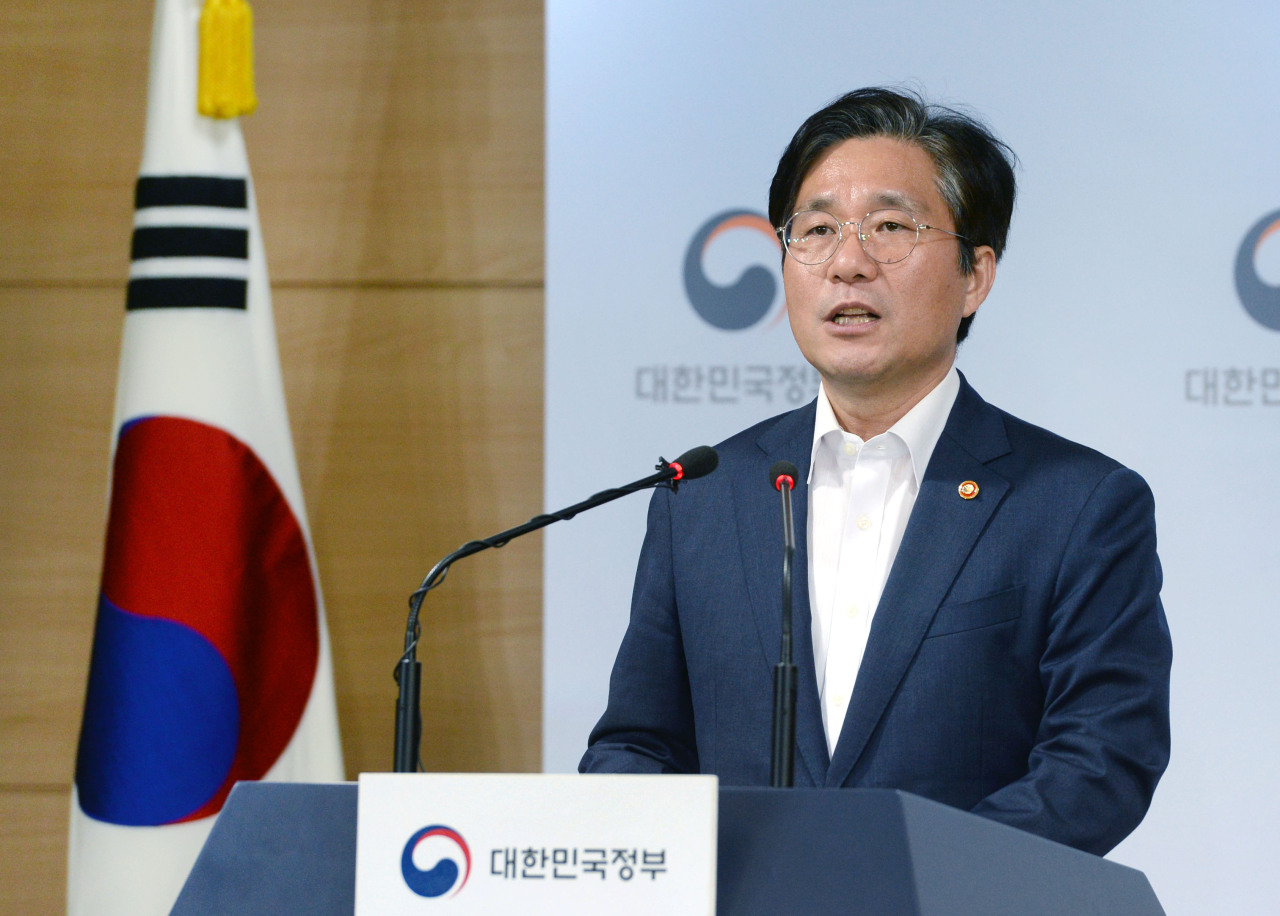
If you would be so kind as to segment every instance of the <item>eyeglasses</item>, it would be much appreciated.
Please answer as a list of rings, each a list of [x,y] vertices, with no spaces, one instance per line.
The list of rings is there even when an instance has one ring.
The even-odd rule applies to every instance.
[[[819,209],[809,209],[796,212],[784,226],[776,229],[788,254],[801,264],[814,265],[823,263],[834,255],[844,240],[843,227],[853,225],[860,244],[867,256],[879,263],[892,264],[906,259],[914,250],[921,230],[933,229],[966,241],[965,237],[947,230],[917,222],[908,212],[897,209],[881,209],[870,212],[859,221],[850,220],[842,222],[829,212]]]

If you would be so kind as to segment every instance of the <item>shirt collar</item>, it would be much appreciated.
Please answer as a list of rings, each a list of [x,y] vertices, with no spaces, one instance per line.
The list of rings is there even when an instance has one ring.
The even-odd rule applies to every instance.
[[[911,458],[917,485],[919,485],[957,397],[960,387],[958,371],[954,364],[941,381],[885,433],[897,435],[906,445]],[[824,384],[821,388],[817,399],[815,425],[811,451],[809,483],[813,480],[813,470],[821,443],[828,434],[834,432],[860,440],[840,427],[826,393]]]

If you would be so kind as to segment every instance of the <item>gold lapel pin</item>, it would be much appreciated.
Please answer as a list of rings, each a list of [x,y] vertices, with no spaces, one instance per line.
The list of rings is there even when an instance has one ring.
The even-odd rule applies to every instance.
[[[976,497],[979,492],[979,487],[977,483],[971,480],[966,480],[959,485],[958,490],[960,497],[966,500],[970,500]]]

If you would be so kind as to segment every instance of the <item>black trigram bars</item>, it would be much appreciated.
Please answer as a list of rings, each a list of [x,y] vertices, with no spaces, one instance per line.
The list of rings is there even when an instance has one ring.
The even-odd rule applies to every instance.
[[[201,307],[243,309],[247,307],[247,279],[210,276],[132,277],[128,285],[126,310]],[[187,257],[214,257],[248,262],[249,229],[191,225],[135,227],[131,248],[131,259],[135,262],[148,259]],[[245,179],[192,176],[143,176],[137,181],[134,206],[139,210],[156,207],[215,207],[247,211],[247,183]]]

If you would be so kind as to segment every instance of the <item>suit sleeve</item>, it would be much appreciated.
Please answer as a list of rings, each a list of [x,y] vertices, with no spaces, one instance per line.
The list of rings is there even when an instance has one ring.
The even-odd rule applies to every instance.
[[[630,620],[611,675],[607,710],[590,735],[588,748],[579,765],[580,773],[698,773],[698,764],[689,681],[682,641],[674,582],[669,489],[659,488],[651,498],[646,534],[635,579]]]
[[[1106,853],[1137,826],[1145,814],[1170,754],[1169,686],[1171,639],[1159,596],[1162,575],[1157,557],[1153,498],[1144,481],[1130,470],[1116,469],[1102,479],[1084,505],[1067,540],[1059,566],[1039,670],[1044,694],[1043,713],[1024,777],[981,800],[973,812],[1099,855]]]

